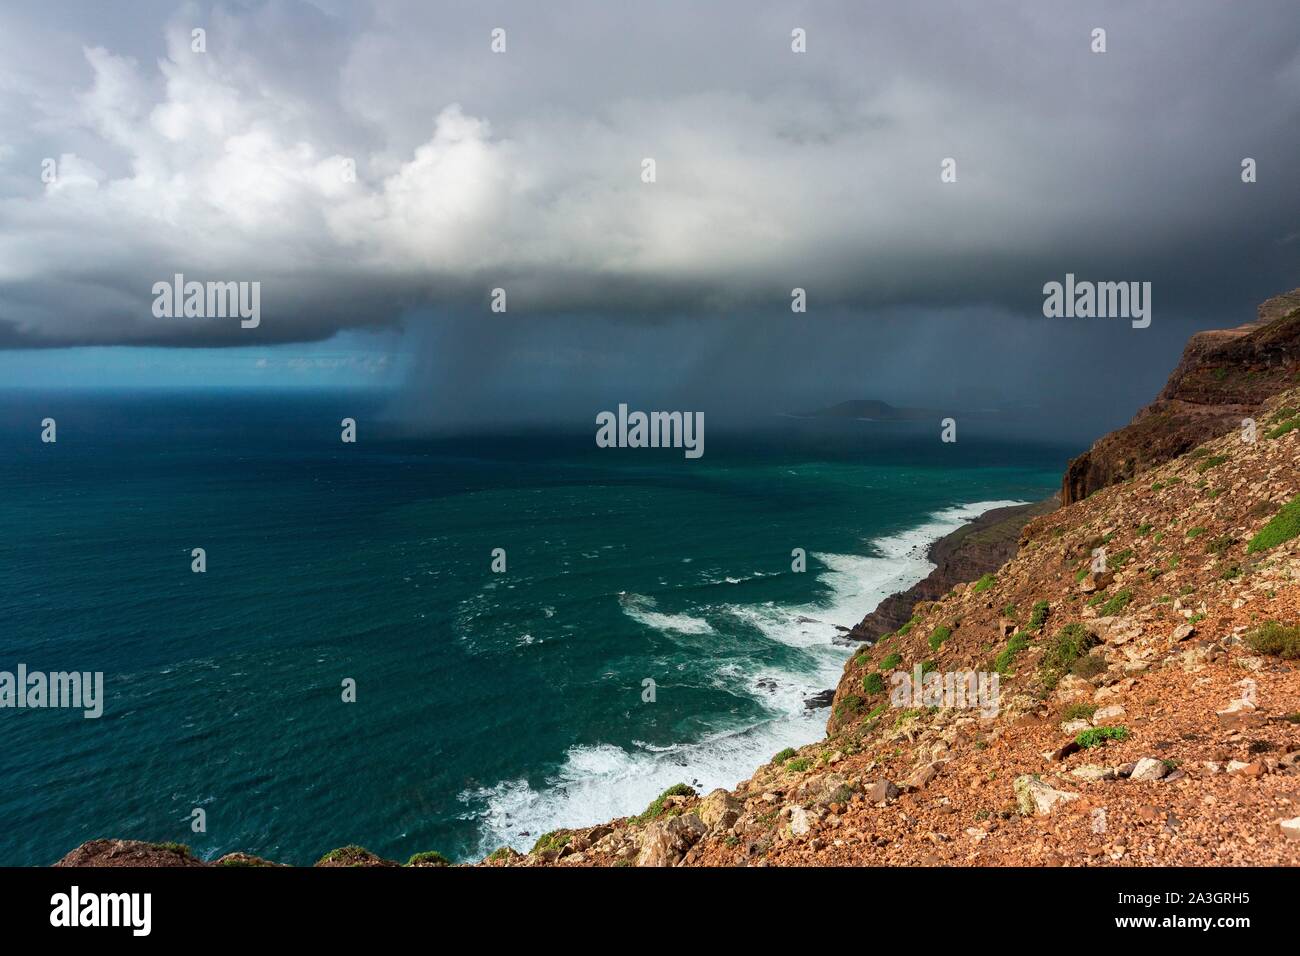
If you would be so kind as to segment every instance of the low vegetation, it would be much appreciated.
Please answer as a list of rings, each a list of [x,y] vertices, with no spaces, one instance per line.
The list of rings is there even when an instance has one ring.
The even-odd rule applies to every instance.
[[[1006,646],[995,658],[993,662],[993,669],[1003,676],[1009,672],[1017,655],[1029,646],[1029,636],[1023,632],[1016,632],[1009,640]]]
[[[442,854],[435,851],[426,851],[413,854],[407,862],[407,866],[451,866],[452,864],[450,860]]]
[[[1065,708],[1062,714],[1062,720],[1067,721],[1082,719],[1090,720],[1097,709],[1097,704],[1082,702],[1078,702],[1069,705]]]
[[[1101,726],[1082,731],[1076,736],[1075,741],[1080,747],[1086,749],[1098,746],[1112,740],[1119,742],[1127,740],[1131,733],[1123,726]]]
[[[1246,639],[1249,646],[1258,653],[1279,656],[1285,659],[1300,659],[1300,625],[1287,626],[1275,621],[1269,621],[1247,635]]]
[[[1300,535],[1300,495],[1284,505],[1280,510],[1248,544],[1247,553],[1254,553],[1275,547]]]
[[[678,783],[666,789],[651,803],[644,812],[631,820],[636,824],[642,824],[658,818],[670,812],[666,804],[669,797],[680,796],[695,796],[697,792],[691,787],[683,783]],[[572,834],[565,833],[559,846],[566,845]],[[554,834],[546,834],[543,839]],[[533,852],[537,852],[536,846]]]
[[[1111,596],[1099,610],[1100,616],[1112,616],[1118,614],[1126,608],[1132,599],[1132,592],[1128,589],[1124,589]]]
[[[555,830],[543,834],[537,839],[530,853],[537,854],[560,849],[568,844],[572,838],[572,833],[567,831]]]
[[[1033,605],[1028,626],[1032,629],[1041,629],[1046,621],[1050,611],[1050,607],[1048,602],[1044,600],[1039,600]]]
[[[1045,647],[1039,670],[1041,689],[1044,693],[1050,693],[1063,676],[1072,669],[1076,661],[1080,660],[1097,641],[1093,634],[1081,623],[1075,622],[1062,627],[1052,638]]]
[[[941,625],[934,630],[930,635],[928,641],[930,647],[932,651],[938,651],[943,642],[947,640],[951,637],[952,631],[950,627]]]

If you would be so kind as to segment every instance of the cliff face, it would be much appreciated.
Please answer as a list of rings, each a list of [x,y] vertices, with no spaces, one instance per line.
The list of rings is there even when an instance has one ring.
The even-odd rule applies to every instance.
[[[996,509],[988,512],[937,542],[929,549],[928,558],[937,565],[926,578],[908,590],[891,595],[849,632],[848,638],[858,641],[873,641],[901,627],[911,618],[913,608],[918,602],[935,600],[948,592],[958,583],[974,580],[997,569],[1015,554],[1020,533],[1027,522],[1058,507],[1059,502],[1053,497],[1042,502]]]
[[[1262,402],[1300,380],[1300,288],[1268,300],[1259,307],[1257,320],[1234,329],[1200,332],[1191,338],[1177,367],[1154,403],[1141,410],[1129,425],[1105,436],[1069,464],[1063,478],[1061,496],[1064,505],[1084,499],[1091,493],[1170,460],[1211,438],[1239,428],[1244,417],[1256,417]]]

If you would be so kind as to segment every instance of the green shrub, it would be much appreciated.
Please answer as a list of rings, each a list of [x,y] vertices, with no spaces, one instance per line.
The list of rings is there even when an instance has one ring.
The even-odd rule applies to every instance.
[[[1132,556],[1133,552],[1132,549],[1125,549],[1108,557],[1107,562],[1107,567],[1112,570],[1117,570],[1123,567]]]
[[[972,591],[977,594],[982,593],[990,589],[996,582],[996,576],[992,574],[984,574],[973,586]]]
[[[1044,691],[1050,692],[1069,669],[1074,662],[1080,658],[1096,643],[1096,639],[1082,624],[1075,622],[1062,627],[1046,645],[1040,665],[1040,674]]]
[[[1029,646],[1028,635],[1023,632],[1016,632],[1009,640],[1007,645],[995,658],[993,664],[994,670],[1001,674],[1006,674],[1010,669],[1017,655]]]
[[[1293,659],[1300,658],[1300,626],[1287,626],[1275,621],[1269,621],[1247,635],[1247,642],[1252,649],[1259,653],[1279,656],[1285,659]]]
[[[1097,705],[1083,702],[1079,702],[1070,705],[1065,708],[1061,717],[1065,721],[1080,719],[1090,719],[1097,709]]]
[[[847,719],[854,716],[860,712],[864,703],[863,699],[855,695],[849,695],[834,706],[833,717],[837,720]]]
[[[554,830],[542,834],[535,843],[530,853],[534,854],[561,849],[571,841],[573,834],[568,831]],[[661,803],[663,798],[661,795],[651,806],[661,805],[659,814],[663,813]],[[634,822],[640,822],[640,818],[633,818]]]
[[[939,626],[930,635],[928,641],[930,647],[932,651],[938,651],[943,642],[950,638],[952,632],[950,628],[946,626]]]
[[[1230,456],[1226,455],[1216,455],[1206,459],[1198,465],[1197,470],[1199,473],[1203,474],[1209,470],[1228,461]]]
[[[882,671],[895,669],[902,663],[902,655],[895,651],[880,661],[879,667]]]
[[[373,860],[375,856],[372,852],[358,845],[348,845],[328,852],[319,859],[317,865],[328,863],[348,863],[359,866],[360,862]]]
[[[153,848],[172,852],[184,857],[193,858],[193,852],[187,845],[176,842],[163,842],[151,844]]]
[[[632,819],[633,823],[640,824],[657,819],[669,811],[665,805],[667,798],[675,796],[696,796],[696,791],[688,785],[681,782],[666,789],[651,803],[643,813]],[[567,844],[572,834],[567,832],[559,846]],[[543,839],[554,834],[547,834]],[[536,845],[533,852],[537,852]]]
[[[1076,736],[1075,741],[1079,746],[1086,749],[1098,746],[1107,741],[1112,740],[1119,742],[1126,740],[1130,735],[1128,730],[1121,726],[1102,726],[1083,731]]]
[[[1300,417],[1297,417],[1283,423],[1267,432],[1266,438],[1271,439],[1277,439],[1295,430],[1300,427]]]
[[[1205,548],[1206,553],[1221,556],[1238,540],[1230,535],[1222,535],[1212,539],[1206,543]]]
[[[1049,614],[1050,608],[1049,603],[1044,600],[1039,600],[1033,605],[1029,622],[1030,629],[1038,629],[1043,626]]]
[[[884,681],[882,675],[878,672],[873,671],[867,674],[863,679],[863,691],[868,695],[875,695],[884,691],[885,687]]]
[[[435,851],[426,851],[413,854],[408,861],[407,866],[425,865],[440,866],[452,866],[451,861],[443,855]]]
[[[1130,602],[1132,598],[1132,592],[1128,589],[1123,589],[1111,597],[1100,609],[1099,614],[1102,616],[1112,616],[1121,612]]]
[[[788,772],[800,773],[805,771],[810,767],[812,762],[810,758],[800,757],[787,761],[784,769]]]
[[[1198,526],[1190,529],[1186,532],[1186,537],[1189,539],[1194,539],[1205,533],[1206,528]]]
[[[780,751],[772,758],[771,763],[776,764],[780,764],[795,756],[797,752],[793,747],[787,747]]]
[[[1281,509],[1250,542],[1247,548],[1248,554],[1275,547],[1300,535],[1300,495],[1284,505]]]

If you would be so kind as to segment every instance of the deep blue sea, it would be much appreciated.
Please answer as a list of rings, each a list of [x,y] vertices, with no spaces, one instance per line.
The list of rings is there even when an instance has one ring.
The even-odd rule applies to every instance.
[[[831,640],[890,594],[925,576],[927,544],[992,505],[1043,498],[1055,490],[1071,449],[969,435],[945,446],[936,427],[782,419],[755,433],[708,434],[704,458],[688,462],[678,450],[596,449],[592,430],[416,438],[382,424],[383,400],[352,395],[196,394],[0,394],[0,669],[104,671],[106,704],[99,720],[64,709],[0,709],[0,864],[48,864],[85,840],[106,836],[187,843],[206,859],[237,849],[302,865],[353,842],[400,861],[428,849],[466,861],[506,843],[526,850],[543,831],[640,811],[666,785],[732,786],[781,748],[822,736],[826,710],[807,711],[804,699],[835,684],[848,650]],[[339,420],[359,418],[359,442],[341,443]],[[42,418],[57,419],[58,443],[40,442]],[[791,572],[792,548],[807,549],[807,573]],[[206,549],[207,572],[191,572],[191,548]],[[207,811],[207,833],[191,832],[192,809]],[[506,573],[492,573],[492,549],[506,549]],[[343,679],[356,680],[357,701],[342,701]],[[644,679],[656,681],[656,701],[642,702]]]

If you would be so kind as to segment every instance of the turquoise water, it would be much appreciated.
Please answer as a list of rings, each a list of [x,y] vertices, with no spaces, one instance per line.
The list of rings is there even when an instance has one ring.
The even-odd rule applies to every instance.
[[[405,439],[364,417],[358,445],[339,443],[338,419],[368,411],[355,397],[7,395],[0,400],[0,669],[104,671],[105,714],[93,721],[72,710],[0,710],[0,864],[47,864],[85,840],[105,836],[186,842],[206,858],[236,849],[304,865],[333,847],[356,842],[397,860],[429,848],[466,860],[506,843],[526,849],[542,831],[639,811],[663,788],[679,780],[705,787],[734,784],[782,747],[819,738],[827,712],[806,710],[803,699],[835,683],[848,650],[832,640],[888,594],[924,576],[924,546],[991,504],[1038,499],[1056,489],[1069,449],[970,437],[942,446],[929,428],[785,421],[755,434],[709,435],[705,458],[686,462],[679,451],[595,449],[592,432]],[[39,443],[39,421],[48,414],[59,420],[57,445]],[[191,548],[207,549],[207,573],[190,572]],[[791,572],[791,549],[807,549],[808,572]],[[207,811],[207,833],[190,831],[193,808]],[[507,572],[491,572],[492,549],[506,549]],[[343,679],[356,680],[357,702],[341,701]],[[655,702],[642,702],[644,679],[656,681]]]

